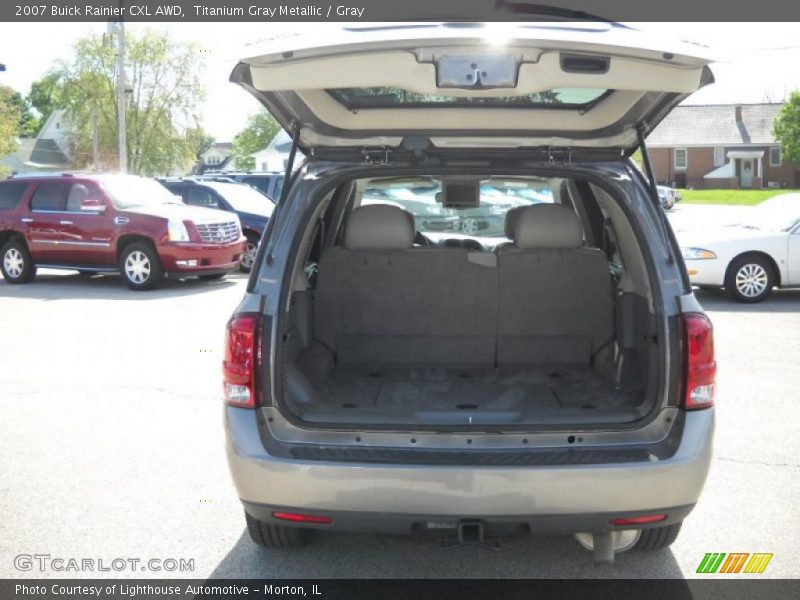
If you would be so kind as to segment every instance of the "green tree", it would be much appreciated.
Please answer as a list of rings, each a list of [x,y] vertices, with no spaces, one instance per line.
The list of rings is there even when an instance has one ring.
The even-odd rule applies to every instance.
[[[202,156],[206,151],[210,149],[216,139],[207,133],[203,128],[198,126],[188,129],[186,133],[187,141],[192,149],[194,160],[193,172],[198,172],[202,162]]]
[[[197,114],[204,97],[204,91],[200,83],[200,73],[203,66],[200,53],[194,45],[176,42],[166,33],[147,31],[139,35],[126,33],[126,87],[127,155],[129,171],[136,174],[153,175],[187,171],[195,160],[196,149],[190,131],[198,126]],[[74,46],[75,56],[70,62],[62,62],[48,74],[51,78],[44,87],[50,94],[35,104],[40,112],[57,108],[65,108],[69,124],[69,141],[72,158],[78,168],[92,164],[94,120],[96,114],[98,142],[101,164],[108,169],[118,165],[118,122],[116,72],[117,54],[116,45],[106,36],[91,36],[80,39]]]
[[[38,130],[38,120],[31,110],[29,105],[25,98],[17,91],[11,90],[7,100],[15,106],[16,106],[19,117],[19,137],[35,137]]]
[[[234,166],[238,169],[249,171],[255,169],[255,161],[252,155],[265,148],[280,130],[280,125],[277,121],[266,109],[262,109],[256,114],[249,117],[247,126],[234,137],[232,153],[234,161]]]
[[[20,129],[20,111],[18,106],[14,100],[15,91],[6,86],[0,86],[0,157],[4,157],[16,151],[18,138]],[[5,177],[8,173],[8,169],[0,164],[0,176]]]
[[[800,91],[796,91],[791,93],[788,99],[782,106],[773,124],[773,132],[777,141],[780,143],[784,156],[795,165],[800,165]]]
[[[35,124],[35,131],[34,136],[38,133],[53,111],[58,108],[62,108],[61,91],[62,86],[61,75],[59,71],[51,70],[41,78],[31,84],[30,90],[26,98],[29,105],[38,112],[39,116]]]

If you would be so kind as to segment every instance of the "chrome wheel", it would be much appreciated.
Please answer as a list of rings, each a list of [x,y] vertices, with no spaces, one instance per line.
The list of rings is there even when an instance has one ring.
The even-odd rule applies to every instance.
[[[9,248],[4,255],[4,265],[6,273],[11,277],[15,279],[20,277],[22,275],[24,268],[24,258],[21,252],[16,248]]]
[[[141,284],[147,281],[150,275],[151,269],[150,259],[141,250],[135,250],[126,257],[124,269],[126,276],[131,281],[137,284]]]
[[[244,252],[241,259],[241,267],[243,270],[250,271],[255,261],[258,244],[251,241],[247,241]]]
[[[477,219],[473,218],[465,218],[461,223],[461,229],[463,233],[469,235],[473,235],[477,233],[479,229],[479,224]]]
[[[747,298],[754,298],[759,296],[764,293],[768,285],[768,274],[765,268],[759,264],[751,263],[746,263],[737,272],[735,278],[735,284],[737,289],[741,295]]]

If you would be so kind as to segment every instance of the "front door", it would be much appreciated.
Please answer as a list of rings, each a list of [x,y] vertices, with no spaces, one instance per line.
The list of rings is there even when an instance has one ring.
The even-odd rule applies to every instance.
[[[98,266],[110,266],[115,264],[115,254],[111,244],[115,229],[118,229],[111,208],[94,182],[79,181],[70,184],[67,194],[64,216],[62,222],[61,260],[71,264]],[[82,207],[83,200],[97,200],[98,210],[87,210]]]
[[[745,188],[751,188],[753,184],[753,177],[754,161],[751,159],[742,159],[740,183],[740,187]]]

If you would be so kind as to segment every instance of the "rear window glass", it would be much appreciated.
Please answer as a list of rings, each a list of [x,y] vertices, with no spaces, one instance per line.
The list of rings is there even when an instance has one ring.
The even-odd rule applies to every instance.
[[[34,192],[31,202],[31,210],[49,211],[57,211],[64,210],[66,184],[53,182],[39,183]]]
[[[219,204],[218,200],[210,190],[204,187],[190,187],[186,199],[186,203],[190,205],[212,208],[218,208]]]
[[[505,230],[506,214],[514,208],[554,202],[550,180],[537,178],[515,179],[488,178],[480,183],[480,202],[478,207],[456,208],[444,208],[441,197],[441,182],[434,180],[387,180],[371,182],[363,192],[361,204],[389,204],[405,209],[414,216],[416,230],[434,240],[456,237],[491,238],[496,242],[507,239]]]
[[[479,96],[458,96],[420,93],[399,88],[384,87],[374,88],[344,88],[327,90],[337,101],[350,109],[356,108],[427,107],[505,107],[586,109],[597,103],[611,93],[610,90],[591,88],[559,88],[530,95],[493,97]]]
[[[253,187],[257,189],[263,193],[269,196],[270,189],[270,180],[267,178],[250,177],[242,178],[242,182]]]
[[[27,188],[28,184],[23,182],[8,182],[0,184],[0,209],[11,209],[16,207]]]

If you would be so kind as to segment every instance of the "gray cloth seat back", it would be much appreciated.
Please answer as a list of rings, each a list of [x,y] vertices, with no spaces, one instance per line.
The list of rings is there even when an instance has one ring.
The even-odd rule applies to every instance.
[[[380,365],[385,364],[490,366],[494,364],[498,305],[497,294],[497,270],[495,265],[475,260],[467,250],[458,248],[412,248],[413,228],[405,211],[388,205],[367,205],[355,209],[348,218],[344,247],[328,248],[321,256],[314,302],[314,337],[333,351],[338,364]]]
[[[613,308],[611,279],[606,258],[602,250],[583,247],[583,231],[579,220],[572,208],[557,204],[541,204],[523,208],[516,216],[513,246],[504,248],[498,257],[499,311],[497,361],[499,365],[542,363],[588,363],[599,348],[613,338]]]

